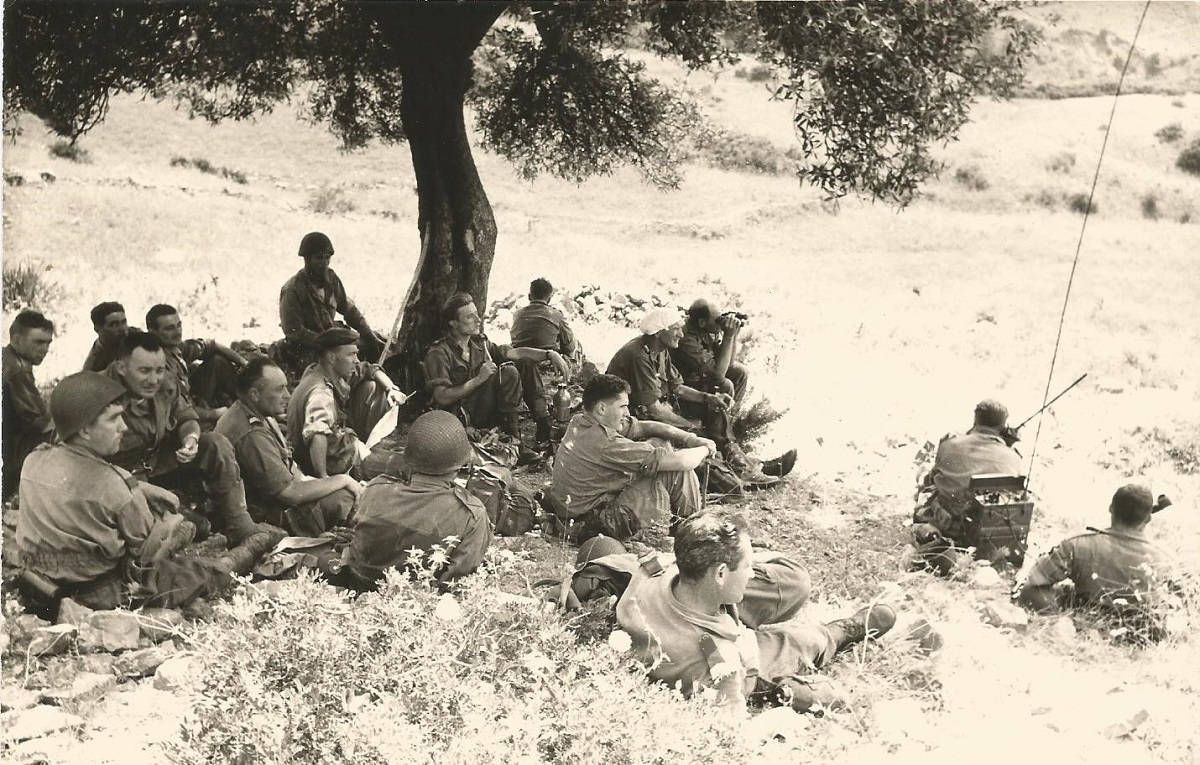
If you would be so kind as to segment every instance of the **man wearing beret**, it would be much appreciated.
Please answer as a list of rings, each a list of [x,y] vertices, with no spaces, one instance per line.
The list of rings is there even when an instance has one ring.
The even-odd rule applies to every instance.
[[[195,411],[181,395],[174,376],[167,371],[164,348],[156,336],[147,332],[136,331],[128,334],[122,342],[119,358],[105,371],[106,376],[124,386],[124,394],[117,400],[122,406],[125,429],[110,462],[159,487],[172,488],[200,479],[217,512],[225,533],[233,543],[238,543],[261,531],[283,536],[278,529],[257,527],[248,514],[243,484],[232,447],[224,436],[213,433],[202,433]]]
[[[353,539],[343,558],[355,587],[371,590],[387,568],[427,568],[439,583],[446,584],[475,571],[484,559],[492,534],[491,522],[481,501],[454,482],[459,469],[474,455],[463,426],[451,413],[435,410],[421,415],[409,430],[404,456],[409,473],[405,478],[380,475],[368,483],[362,495],[353,530]]]
[[[1144,485],[1129,484],[1117,489],[1109,506],[1110,526],[1105,529],[1088,527],[1086,532],[1063,540],[1036,561],[1017,593],[1018,602],[1037,612],[1053,612],[1064,606],[1096,610],[1130,628],[1130,639],[1158,640],[1165,636],[1164,608],[1179,585],[1174,579],[1179,573],[1177,562],[1167,552],[1150,541],[1145,532],[1156,508],[1151,492]],[[1070,589],[1063,589],[1068,581]]]
[[[171,554],[194,537],[197,528],[175,512],[179,507],[170,493],[139,481],[133,474],[109,461],[119,451],[128,428],[124,417],[127,388],[109,376],[84,371],[64,378],[51,394],[50,407],[60,441],[40,447],[27,460],[23,470],[15,542],[22,570],[48,581],[60,597],[70,597],[93,609],[111,609],[138,600],[152,600],[159,605],[177,605],[222,586],[231,572],[248,570],[252,561],[269,547],[264,534],[255,535],[241,547],[216,560],[172,559]]]
[[[312,478],[303,474],[292,457],[292,451],[277,419],[287,413],[289,395],[285,374],[275,363],[263,357],[253,358],[239,373],[237,379],[238,399],[221,417],[213,431],[228,438],[234,449],[246,488],[247,499],[252,517],[284,528],[294,535],[314,537],[347,521],[361,492],[361,484],[345,473],[324,478]]]
[[[320,232],[310,232],[301,239],[298,255],[304,259],[304,267],[286,282],[281,290],[279,306],[281,326],[285,336],[285,353],[297,370],[303,370],[313,359],[312,344],[317,335],[337,325],[336,317],[340,312],[346,325],[358,332],[361,358],[371,362],[378,362],[386,341],[379,333],[375,332],[352,300],[348,297],[342,281],[329,265],[335,251],[329,237]]]
[[[735,400],[729,392],[704,392],[685,383],[671,359],[670,351],[678,347],[683,334],[684,320],[678,311],[664,307],[649,310],[639,324],[641,334],[620,348],[609,363],[607,373],[623,378],[630,384],[629,404],[631,412],[640,419],[652,419],[686,430],[697,430],[696,425],[680,413],[680,408],[690,403],[701,417],[700,430],[715,443],[729,465],[734,468],[749,485],[759,488],[777,484],[779,479],[770,475],[746,455],[733,436],[730,410]],[[795,453],[790,452],[763,465],[781,476],[794,465]]]
[[[360,334],[346,327],[332,327],[318,334],[311,342],[317,351],[317,361],[305,371],[288,403],[287,416],[290,443],[294,460],[304,473],[317,478],[352,472],[360,462],[360,446],[390,405],[402,404],[405,398],[379,366],[358,360]]]
[[[447,331],[443,338],[432,345],[425,356],[424,367],[427,381],[437,408],[459,412],[469,426],[476,428],[499,427],[510,435],[520,438],[518,411],[523,398],[529,408],[539,435],[549,435],[549,419],[543,381],[537,367],[539,361],[551,360],[565,379],[570,377],[570,366],[561,354],[552,349],[520,348],[492,343],[482,332],[482,322],[472,296],[466,293],[455,293],[443,304],[442,319]]]

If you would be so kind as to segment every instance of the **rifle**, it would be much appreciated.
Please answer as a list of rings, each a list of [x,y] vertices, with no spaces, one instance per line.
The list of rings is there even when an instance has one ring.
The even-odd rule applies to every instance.
[[[1087,377],[1087,373],[1084,373],[1039,409],[1015,427],[1007,426],[1001,429],[1000,434],[1009,447],[1013,447],[1019,439],[1019,431],[1022,427],[1041,414],[1064,395],[1075,387]]]

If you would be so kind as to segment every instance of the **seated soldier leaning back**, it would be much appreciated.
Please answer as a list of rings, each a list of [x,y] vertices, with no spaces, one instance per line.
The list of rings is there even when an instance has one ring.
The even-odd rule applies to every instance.
[[[285,374],[279,366],[266,358],[258,357],[251,360],[238,374],[237,383],[238,400],[222,415],[213,431],[228,438],[233,447],[244,482],[249,511],[254,519],[282,527],[294,535],[316,537],[329,529],[347,523],[363,488],[360,482],[345,473],[321,478],[306,477],[296,464],[277,418],[286,414],[289,396]]]
[[[717,451],[714,442],[666,424],[629,417],[629,385],[616,375],[596,375],[583,389],[583,411],[572,418],[555,456],[549,495],[559,521],[564,525],[568,539],[579,542],[600,533],[623,541],[641,529],[656,527],[666,530],[700,510],[702,498],[695,468]]]
[[[193,406],[204,429],[210,429],[236,398],[236,370],[245,366],[246,360],[237,352],[213,339],[194,338],[185,340],[183,336],[183,322],[176,308],[166,304],[156,304],[146,313],[146,329],[160,339],[163,346],[169,371],[174,375],[182,395]]]
[[[968,490],[971,476],[989,474],[1022,475],[1022,462],[1020,456],[1000,434],[1007,424],[1008,410],[1001,402],[989,399],[981,402],[975,407],[973,427],[965,434],[946,436],[939,445],[934,464],[919,495],[920,503],[914,512],[912,529],[919,559],[946,573],[953,564],[954,555],[952,550],[963,537],[965,513],[972,499]]]
[[[680,412],[679,407],[686,403],[697,405],[702,416],[700,428],[704,435],[714,441],[725,460],[748,482],[763,487],[778,483],[778,479],[764,472],[769,469],[780,475],[784,464],[794,465],[795,454],[789,453],[761,465],[747,456],[733,436],[731,409],[733,396],[723,392],[710,393],[698,390],[684,383],[669,354],[670,350],[677,347],[683,334],[683,318],[676,310],[659,307],[648,312],[639,323],[641,334],[620,348],[609,363],[607,373],[623,378],[630,384],[630,410],[638,418],[655,420],[688,430],[696,429],[695,424]]]
[[[173,375],[167,372],[164,351],[160,341],[151,333],[135,331],[123,338],[119,359],[110,365],[104,374],[123,385],[124,393],[118,400],[122,407],[126,429],[121,438],[119,449],[109,460],[148,482],[166,488],[175,488],[201,480],[217,511],[217,521],[232,542],[237,543],[260,531],[247,512],[244,487],[232,447],[225,436],[213,433],[202,433],[194,410],[181,395]],[[282,538],[282,531],[272,528],[268,530]]]
[[[784,687],[797,711],[807,710],[816,700],[829,701],[812,690],[813,679],[804,676],[828,663],[839,652],[863,640],[886,633],[895,623],[896,613],[886,604],[865,608],[850,617],[819,626],[792,619],[809,597],[809,577],[802,567],[777,553],[751,549],[749,526],[741,516],[718,510],[702,512],[683,521],[675,535],[673,564],[637,570],[618,603],[616,615],[621,628],[631,635],[635,654],[649,669],[650,678],[678,686],[686,695],[705,687],[716,687],[728,704],[742,707],[750,695]]]

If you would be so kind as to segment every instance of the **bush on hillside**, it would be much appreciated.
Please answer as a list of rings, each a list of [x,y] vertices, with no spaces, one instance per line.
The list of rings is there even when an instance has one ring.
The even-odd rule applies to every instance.
[[[1152,220],[1157,220],[1160,214],[1157,197],[1154,193],[1148,193],[1141,198],[1141,209],[1143,217]]]
[[[1069,173],[1074,167],[1076,163],[1076,157],[1074,153],[1070,152],[1062,152],[1052,157],[1047,164],[1047,169],[1053,172],[1064,174]]]
[[[954,174],[955,181],[969,190],[974,191],[982,191],[987,189],[990,185],[978,166],[974,165],[970,165],[957,168]]]
[[[772,80],[775,75],[775,71],[773,67],[763,64],[757,64],[748,68],[744,67],[738,67],[734,73],[736,77],[745,79],[751,82],[764,82]]]
[[[1180,123],[1176,122],[1165,126],[1156,131],[1154,135],[1160,142],[1169,144],[1176,143],[1183,138],[1183,129]]]
[[[649,684],[641,667],[606,642],[583,642],[562,614],[546,612],[537,602],[506,599],[495,584],[495,574],[486,571],[466,579],[459,599],[390,572],[380,592],[348,600],[326,585],[308,579],[290,583],[270,598],[248,587],[217,608],[214,619],[195,636],[203,650],[202,688],[170,756],[176,763],[257,762],[380,764],[398,762],[546,763],[743,762],[751,754],[738,734],[736,719],[716,708],[710,695],[687,700],[671,689]]]
[[[55,281],[48,278],[47,274],[52,267],[22,260],[14,265],[6,262],[3,267],[3,309],[5,313],[14,313],[27,308],[48,312],[53,311],[54,307],[64,296],[64,289]]]
[[[1194,175],[1200,176],[1200,137],[1192,141],[1190,145],[1183,150],[1178,157],[1176,163],[1177,167],[1187,173]]]
[[[1089,200],[1088,194],[1082,193],[1077,193],[1070,196],[1067,201],[1068,207],[1072,212],[1081,213],[1089,213],[1093,214],[1098,213],[1099,207],[1098,202],[1093,199]]]
[[[222,166],[216,166],[206,159],[202,158],[187,159],[181,156],[175,156],[170,161],[171,167],[192,167],[206,174],[218,175],[239,184],[244,185],[248,183],[248,177],[244,172]]]
[[[49,147],[49,153],[53,156],[82,164],[91,164],[91,158],[90,153],[73,141],[69,141],[65,140],[58,140]]]
[[[700,158],[711,166],[730,171],[758,173],[768,175],[780,175],[794,172],[801,158],[798,149],[794,147],[782,150],[768,139],[732,131],[714,131],[705,134],[696,141],[696,149]]]
[[[347,196],[344,188],[340,186],[331,186],[325,185],[314,191],[308,202],[308,208],[315,213],[326,215],[338,215],[353,212],[356,208],[356,204]]]

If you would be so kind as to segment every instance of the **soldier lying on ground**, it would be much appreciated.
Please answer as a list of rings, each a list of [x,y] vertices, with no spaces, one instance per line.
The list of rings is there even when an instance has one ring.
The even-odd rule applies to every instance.
[[[447,333],[426,352],[424,369],[435,407],[456,413],[469,427],[483,429],[498,427],[507,434],[520,439],[518,410],[523,399],[535,421],[539,439],[544,434],[548,440],[550,425],[543,380],[537,366],[540,361],[551,360],[563,377],[570,378],[570,367],[558,351],[535,348],[520,348],[492,343],[482,332],[482,322],[472,296],[466,293],[457,293],[445,301],[442,310],[442,320]]]
[[[1017,592],[1017,602],[1035,611],[1051,613],[1064,607],[1090,609],[1128,628],[1130,638],[1155,641],[1165,636],[1165,605],[1178,590],[1178,564],[1170,555],[1147,538],[1145,531],[1156,509],[1151,493],[1145,486],[1130,484],[1117,489],[1109,506],[1110,526],[1103,530],[1089,527],[1086,533],[1067,538],[1038,559]],[[1060,585],[1070,582],[1069,590]]]
[[[1000,402],[989,399],[981,402],[975,407],[973,427],[965,434],[945,436],[939,445],[933,467],[918,494],[919,505],[914,511],[912,532],[917,549],[915,563],[931,567],[944,574],[949,572],[958,556],[955,549],[965,530],[965,513],[972,500],[968,490],[972,476],[988,474],[1022,475],[1022,462],[1020,456],[1000,435],[1007,423],[1008,409]]]
[[[715,443],[726,461],[748,484],[763,487],[777,483],[779,479],[765,474],[763,469],[769,469],[779,475],[785,463],[794,464],[795,453],[788,453],[761,465],[748,457],[733,436],[730,409],[734,402],[732,394],[724,392],[705,392],[685,384],[668,352],[678,346],[683,334],[683,319],[677,311],[659,307],[648,312],[640,322],[641,335],[622,346],[609,363],[607,373],[623,378],[630,384],[630,411],[640,419],[663,422],[685,430],[696,430],[696,424],[681,412],[686,405],[692,413],[701,415],[700,431]]]
[[[103,372],[119,355],[121,342],[129,330],[125,309],[120,303],[109,301],[94,306],[90,313],[90,318],[97,336],[82,367],[83,371]]]
[[[243,545],[215,561],[171,558],[174,551],[194,538],[196,527],[176,512],[178,505],[170,493],[139,481],[127,471],[106,461],[119,450],[127,427],[123,416],[126,388],[114,380],[98,373],[82,372],[65,377],[52,392],[50,404],[60,443],[40,447],[27,461],[22,476],[16,534],[18,566],[47,581],[57,590],[56,597],[71,597],[89,608],[106,609],[149,600],[157,605],[178,606],[199,595],[208,594],[226,583],[230,572],[245,572],[273,543],[268,534],[252,534]]]
[[[245,366],[247,360],[230,348],[211,339],[183,339],[183,324],[176,308],[165,304],[156,304],[146,314],[146,329],[159,339],[163,346],[169,373],[174,375],[182,396],[192,404],[203,429],[209,430],[237,397],[236,386],[237,369]]]
[[[304,475],[293,459],[287,440],[277,419],[287,413],[289,396],[285,374],[273,361],[257,356],[242,368],[236,380],[238,399],[220,418],[213,431],[227,438],[233,447],[244,482],[249,512],[254,520],[282,527],[293,535],[315,537],[348,521],[362,489],[360,482],[345,473],[317,479]]]
[[[39,312],[26,310],[18,313],[10,326],[10,342],[2,349],[2,421],[2,495],[6,499],[17,491],[21,469],[25,459],[39,444],[49,441],[53,429],[48,410],[33,375],[33,367],[41,364],[47,355],[55,333],[54,324]]]
[[[282,349],[286,371],[295,379],[315,360],[313,342],[319,334],[338,325],[336,317],[340,313],[348,326],[359,333],[359,351],[361,358],[372,363],[378,362],[387,339],[373,330],[361,312],[349,297],[341,280],[329,266],[334,250],[330,239],[322,232],[311,232],[303,237],[297,254],[304,259],[304,267],[286,282],[281,289],[279,302],[280,322],[285,337]]]
[[[806,674],[825,666],[837,653],[869,637],[885,634],[895,624],[895,612],[885,604],[863,609],[849,617],[818,626],[791,620],[809,597],[809,577],[800,566],[775,553],[752,551],[749,527],[741,515],[707,511],[682,521],[675,535],[675,560],[667,565],[642,566],[634,575],[617,606],[617,622],[632,638],[634,652],[649,669],[650,677],[679,687],[686,694],[705,687],[716,687],[726,702],[740,706],[756,694],[782,694],[800,712],[818,701],[827,705],[838,699]]]
[[[459,470],[474,454],[462,424],[450,412],[431,411],[420,416],[409,430],[404,455],[410,475],[403,479],[382,474],[368,483],[362,494],[353,529],[353,539],[344,556],[342,572],[334,583],[371,590],[387,568],[428,567],[438,582],[446,584],[475,571],[484,559],[492,534],[490,521],[481,501],[453,482]]]
[[[680,520],[698,512],[703,502],[695,469],[708,457],[717,454],[714,442],[660,422],[638,420],[629,416],[629,384],[617,376],[604,374],[591,379],[583,390],[583,411],[573,417],[555,456],[549,497],[569,541],[581,542],[600,533],[624,541],[640,530],[657,527],[665,531]]]
[[[116,401],[122,406],[125,429],[120,439],[119,448],[109,460],[145,481],[164,488],[185,488],[200,481],[215,508],[214,525],[225,533],[233,543],[239,543],[262,531],[278,539],[284,532],[274,527],[259,528],[248,514],[243,484],[232,447],[225,436],[213,433],[202,433],[194,410],[180,394],[174,375],[167,372],[164,350],[159,340],[149,332],[134,331],[123,340],[119,358],[104,373],[122,385],[124,392]]]
[[[288,433],[293,458],[305,474],[319,478],[353,472],[360,462],[359,445],[391,405],[403,403],[404,396],[378,365],[358,360],[359,336],[353,329],[334,327],[322,332],[311,341],[317,351],[317,361],[306,370],[289,401],[287,411]]]

